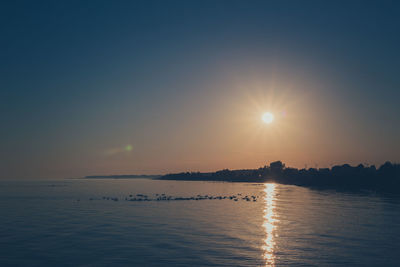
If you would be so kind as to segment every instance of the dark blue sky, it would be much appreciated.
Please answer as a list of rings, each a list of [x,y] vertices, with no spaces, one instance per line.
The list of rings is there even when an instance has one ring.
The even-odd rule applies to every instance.
[[[0,154],[1,178],[70,177],[96,173],[161,173],[170,171],[257,167],[264,162],[279,159],[301,168],[304,164],[326,166],[336,163],[381,163],[386,160],[400,161],[400,105],[400,74],[400,5],[397,1],[3,1],[0,5],[0,124]],[[279,112],[284,109],[288,116],[275,126],[276,133],[268,130],[254,136],[242,129],[259,131],[248,115],[257,109],[264,110]],[[133,150],[123,149],[130,144]]]

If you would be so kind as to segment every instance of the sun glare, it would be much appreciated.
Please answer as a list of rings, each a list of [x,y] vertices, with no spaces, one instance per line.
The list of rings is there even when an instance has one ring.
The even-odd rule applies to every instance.
[[[262,120],[264,123],[269,124],[273,122],[274,120],[274,115],[272,113],[268,112],[264,113],[262,116]]]
[[[264,250],[263,256],[266,262],[266,266],[275,266],[275,243],[276,229],[278,220],[276,218],[275,210],[276,202],[275,198],[276,194],[275,189],[275,184],[267,183],[266,182],[264,191],[265,193],[265,200],[264,219],[263,228],[264,226],[266,236],[264,240],[264,245],[262,246],[263,252]]]

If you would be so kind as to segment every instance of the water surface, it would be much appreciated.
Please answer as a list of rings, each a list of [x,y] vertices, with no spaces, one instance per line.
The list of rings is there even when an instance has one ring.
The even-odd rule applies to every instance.
[[[312,190],[300,187],[274,184],[263,184],[179,181],[161,181],[146,179],[87,180],[39,181],[0,181],[0,266],[16,265],[37,266],[193,266],[327,266],[341,265],[350,266],[398,266],[400,262],[400,203],[399,198],[367,194],[355,194]],[[199,195],[218,196],[239,196],[238,201],[231,199],[184,200],[156,201],[156,194],[187,198]],[[154,201],[125,201],[136,194],[145,194]],[[251,197],[250,201],[244,200],[245,196]],[[110,198],[119,198],[115,202]]]

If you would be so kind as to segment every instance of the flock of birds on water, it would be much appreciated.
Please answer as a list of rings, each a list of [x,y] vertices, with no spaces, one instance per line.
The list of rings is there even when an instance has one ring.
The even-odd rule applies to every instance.
[[[243,195],[239,193],[235,195],[221,196],[220,194],[219,196],[205,195],[199,195],[188,197],[177,197],[171,196],[164,194],[157,194],[152,198],[147,195],[143,194],[137,194],[135,195],[131,194],[123,199],[126,201],[142,202],[151,201],[189,201],[212,200],[226,200],[239,201],[256,202],[260,197],[256,195]],[[104,196],[99,199],[91,198],[88,200],[101,200],[117,201],[121,200],[117,197],[110,197]]]

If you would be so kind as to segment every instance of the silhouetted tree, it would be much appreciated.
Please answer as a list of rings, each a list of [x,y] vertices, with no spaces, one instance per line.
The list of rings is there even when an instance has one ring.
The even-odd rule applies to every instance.
[[[276,161],[271,163],[270,164],[270,168],[272,172],[282,172],[282,171],[285,167],[285,165],[280,161]]]

